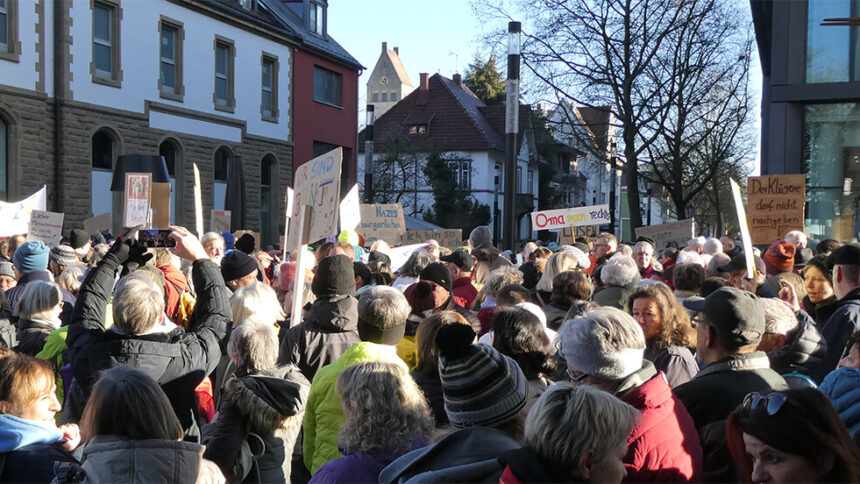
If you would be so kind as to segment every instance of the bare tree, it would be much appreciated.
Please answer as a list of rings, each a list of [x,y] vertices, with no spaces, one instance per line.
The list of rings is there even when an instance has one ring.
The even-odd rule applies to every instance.
[[[400,203],[406,206],[412,206],[414,214],[421,210],[411,198],[417,197],[418,189],[423,188],[425,184],[423,175],[424,155],[416,150],[409,141],[400,137],[393,137],[385,140],[385,152],[374,157],[373,169],[374,173],[374,202],[379,203]]]
[[[639,186],[640,170],[648,173],[649,179],[665,187],[678,210],[683,213],[697,191],[702,191],[715,167],[706,164],[704,140],[716,136],[713,132],[731,119],[744,125],[748,109],[747,89],[749,56],[737,67],[738,55],[733,62],[720,44],[734,36],[744,23],[723,17],[730,0],[510,0],[502,4],[489,0],[473,0],[474,8],[486,15],[505,16],[523,20],[523,64],[535,82],[527,85],[531,94],[580,106],[599,108],[608,106],[614,115],[628,196],[631,226],[635,228],[642,225]],[[607,161],[615,152],[586,139],[581,147],[594,149],[592,154]],[[737,99],[724,106],[721,97],[736,95]],[[748,37],[736,46],[749,48]],[[581,125],[583,121],[571,118],[571,125]],[[716,159],[718,153],[711,153],[707,158]],[[589,130],[577,130],[588,137]],[[696,132],[695,143],[688,139]],[[696,182],[690,191],[691,176]],[[712,92],[718,86],[722,94]]]

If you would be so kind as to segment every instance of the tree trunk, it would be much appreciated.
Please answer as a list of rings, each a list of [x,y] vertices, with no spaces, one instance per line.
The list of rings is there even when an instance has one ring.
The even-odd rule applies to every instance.
[[[635,134],[631,133],[629,142],[627,133],[625,133],[625,171],[627,175],[626,180],[627,186],[628,208],[630,215],[630,226],[632,231],[643,226],[640,204],[640,195],[638,187],[638,178],[639,180],[638,166],[634,143],[634,138]],[[624,127],[625,131],[630,128]],[[631,236],[633,234],[625,234]]]

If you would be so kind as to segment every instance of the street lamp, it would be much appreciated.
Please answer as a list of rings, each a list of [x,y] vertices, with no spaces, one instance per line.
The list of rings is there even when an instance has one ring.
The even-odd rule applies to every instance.
[[[506,152],[504,178],[504,249],[515,250],[515,227],[517,222],[516,199],[516,191],[517,157],[516,140],[518,131],[519,101],[520,41],[521,23],[511,21],[508,25],[508,63],[507,70],[506,95],[505,139]]]

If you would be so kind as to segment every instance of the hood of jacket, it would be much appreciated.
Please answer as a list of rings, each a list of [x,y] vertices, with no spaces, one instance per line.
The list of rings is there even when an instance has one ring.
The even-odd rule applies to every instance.
[[[200,445],[188,442],[167,440],[127,440],[112,436],[102,436],[94,439],[88,443],[84,450],[82,467],[90,482],[196,482],[204,448]]]
[[[53,444],[62,439],[62,433],[55,428],[51,428],[33,421],[23,419],[10,415],[2,414],[0,417],[0,453],[10,452],[34,444]]]
[[[304,320],[317,328],[323,333],[336,333],[352,331],[357,331],[358,311],[358,302],[356,298],[352,296],[333,296],[335,297],[317,299],[306,314]]]
[[[492,263],[500,257],[501,251],[491,245],[473,249],[471,253],[478,261],[484,261]]]
[[[783,374],[795,371],[805,374],[810,374],[820,365],[827,354],[827,342],[820,334],[811,320],[803,319],[798,322],[798,326],[794,333],[784,345],[767,353],[768,358],[771,363],[771,368],[778,373]]]
[[[833,371],[825,377],[819,388],[829,399],[852,435],[860,431],[860,369],[844,367]]]
[[[268,434],[282,428],[286,428],[288,418],[300,414],[304,411],[310,386],[309,382],[293,364],[281,367],[257,372],[253,374],[232,378],[226,382],[224,398],[234,404],[239,411],[249,419],[251,431],[260,434]]]
[[[828,299],[818,304],[812,303],[808,295],[802,299],[802,307],[815,321],[818,325],[824,325],[835,310],[836,309],[838,300],[836,299],[835,295]]]
[[[527,446],[522,448],[509,451],[501,455],[498,459],[500,463],[508,468],[513,474],[519,478],[521,482],[539,483],[578,482],[585,482],[570,475],[566,475],[561,467],[553,463],[549,463],[545,460],[531,448]]]

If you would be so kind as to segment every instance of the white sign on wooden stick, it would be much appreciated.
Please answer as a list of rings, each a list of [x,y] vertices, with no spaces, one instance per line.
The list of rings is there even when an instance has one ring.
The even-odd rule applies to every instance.
[[[204,232],[203,211],[200,174],[199,169],[196,163],[193,163],[194,179],[194,189],[195,211],[195,220],[197,235],[198,237],[202,237]]]
[[[288,233],[287,248],[291,250],[296,249],[306,241],[315,241],[335,234],[337,227],[337,211],[339,203],[340,183],[342,156],[342,148],[338,147],[334,150],[308,161],[296,169],[294,180],[295,199],[292,211],[292,217],[296,218],[299,214],[301,206],[311,206],[308,234],[303,234],[304,224],[292,224]]]
[[[361,216],[359,196],[359,187],[356,183],[348,192],[340,204],[340,230],[354,230],[361,222]]]
[[[748,279],[753,279],[755,271],[755,263],[752,242],[745,212],[744,205],[739,185],[734,180],[730,178],[730,183],[741,233],[747,269],[747,275]]]
[[[31,216],[27,240],[32,241],[39,240],[44,242],[47,246],[52,247],[59,245],[62,237],[62,230],[64,215],[65,214],[39,210],[33,210]]]

